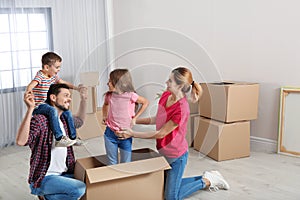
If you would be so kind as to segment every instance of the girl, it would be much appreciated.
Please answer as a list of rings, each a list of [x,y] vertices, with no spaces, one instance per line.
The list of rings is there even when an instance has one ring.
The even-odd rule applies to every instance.
[[[130,138],[123,140],[119,139],[115,132],[120,130],[124,128],[130,128],[134,125],[136,120],[144,111],[148,105],[148,100],[143,97],[136,94],[132,83],[132,79],[130,74],[127,69],[116,69],[110,73],[108,83],[109,91],[105,94],[105,98],[104,103],[102,108],[103,116],[103,121],[107,126],[104,135],[104,139],[107,157],[108,157],[108,164],[110,165],[117,164],[119,159],[118,156],[118,148],[120,148],[120,162],[131,162],[132,138]],[[141,107],[136,114],[135,112],[135,107],[136,103],[141,104]]]
[[[185,138],[188,119],[190,112],[186,94],[190,92],[191,101],[196,102],[201,95],[202,89],[200,85],[193,81],[192,75],[189,69],[182,67],[178,67],[172,71],[166,83],[167,85],[167,90],[161,96],[156,117],[137,119],[136,124],[156,124],[156,131],[152,132],[137,132],[130,129],[119,131],[118,132],[119,137],[124,138],[132,137],[145,138],[155,138],[158,151],[164,156],[171,166],[171,169],[166,172],[165,181],[165,199],[172,200],[183,199],[195,192],[207,188],[216,190],[221,189],[229,189],[229,185],[218,171],[206,171],[203,176],[199,176],[186,178],[182,178],[187,161],[188,155],[188,144]]]

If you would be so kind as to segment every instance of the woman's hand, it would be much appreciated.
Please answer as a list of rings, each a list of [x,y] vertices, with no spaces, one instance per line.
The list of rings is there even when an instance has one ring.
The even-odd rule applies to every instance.
[[[116,131],[116,133],[118,137],[118,139],[127,139],[131,137],[133,137],[133,131],[130,129],[121,129],[123,130]]]
[[[132,126],[136,125],[136,118],[134,118],[136,117],[132,118],[130,125],[130,127],[134,127]]]

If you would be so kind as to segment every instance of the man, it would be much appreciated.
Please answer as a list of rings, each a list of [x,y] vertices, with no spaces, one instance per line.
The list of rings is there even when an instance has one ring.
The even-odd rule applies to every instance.
[[[40,114],[32,115],[35,104],[32,93],[26,92],[24,96],[24,100],[28,108],[25,116],[18,131],[16,143],[23,146],[27,145],[31,148],[30,168],[30,172],[28,180],[31,189],[31,193],[43,197],[48,200],[57,199],[76,200],[85,194],[85,184],[82,182],[73,178],[73,174],[75,165],[75,159],[72,147],[56,147],[52,131],[49,126],[49,122],[46,116]],[[55,84],[51,85],[47,94],[46,102],[57,110],[60,120],[60,125],[64,135],[69,135],[68,127],[65,120],[62,115],[63,112],[69,109],[71,98],[69,87],[65,84]],[[80,88],[81,96],[81,108],[78,113],[78,115],[74,117],[74,124],[76,128],[80,127],[83,123],[83,120],[78,117],[84,118],[86,103],[86,88]]]

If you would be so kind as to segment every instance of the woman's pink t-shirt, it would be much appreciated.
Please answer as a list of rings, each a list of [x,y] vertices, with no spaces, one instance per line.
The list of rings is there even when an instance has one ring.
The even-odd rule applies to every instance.
[[[123,128],[131,128],[130,126],[132,118],[135,116],[135,103],[139,97],[136,93],[132,92],[127,92],[120,94],[114,93],[110,93],[105,95],[105,100],[109,105],[108,115],[106,125],[110,128],[115,131],[120,130]]]
[[[162,94],[160,99],[157,113],[156,118],[156,130],[160,130],[163,126],[165,124],[170,120],[177,124],[178,124],[177,128],[163,138],[156,140],[156,146],[158,151],[165,156],[171,158],[175,158],[179,157],[185,153],[188,149],[188,144],[185,137],[186,137],[187,125],[188,119],[190,112],[188,103],[186,97],[181,99],[172,105],[166,108],[166,105],[168,98],[171,94],[168,90]]]

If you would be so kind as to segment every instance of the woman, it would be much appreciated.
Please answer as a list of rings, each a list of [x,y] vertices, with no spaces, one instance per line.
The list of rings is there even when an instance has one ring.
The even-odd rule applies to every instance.
[[[165,183],[165,199],[170,200],[184,199],[196,191],[208,188],[213,190],[224,189],[229,189],[229,185],[218,171],[205,171],[203,176],[199,176],[186,178],[182,178],[187,161],[188,155],[188,144],[185,138],[187,129],[188,118],[190,113],[189,107],[187,99],[187,94],[190,93],[191,101],[197,102],[202,92],[201,86],[198,83],[194,82],[190,70],[184,67],[178,67],[172,71],[166,83],[167,85],[167,89],[161,96],[156,117],[137,119],[135,124],[156,124],[156,131],[150,132],[139,132],[128,129],[129,130],[118,131],[119,136],[124,138],[131,137],[150,139],[156,139],[156,145],[157,149],[167,160],[172,168],[166,172]]]

